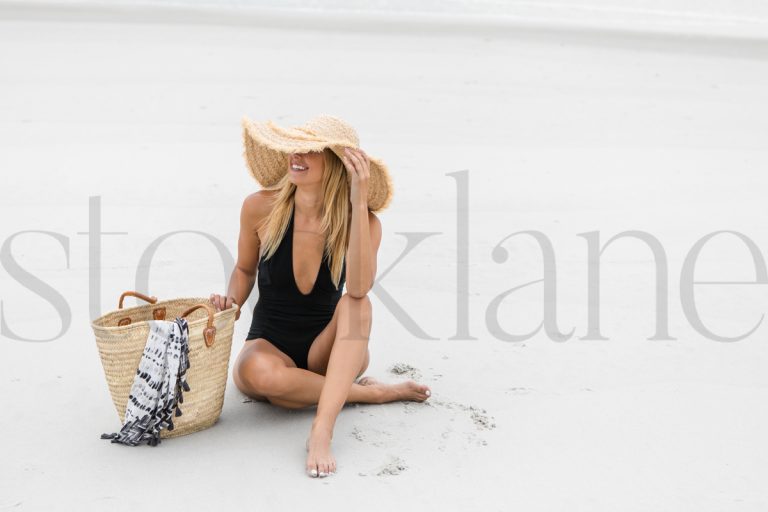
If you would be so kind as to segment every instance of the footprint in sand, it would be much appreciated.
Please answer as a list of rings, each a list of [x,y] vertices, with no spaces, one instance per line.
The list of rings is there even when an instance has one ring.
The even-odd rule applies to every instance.
[[[354,426],[352,430],[348,435],[361,442],[366,442],[377,447],[382,447],[385,443],[382,438],[385,436],[390,437],[393,435],[389,432],[384,430],[374,429],[366,429],[365,432],[356,426]]]
[[[396,363],[390,367],[389,370],[392,373],[399,376],[405,376],[417,381],[421,378],[421,372],[416,368],[408,364],[404,363]]]
[[[431,402],[425,402],[425,404],[432,406],[438,406],[450,409],[460,409],[470,413],[470,418],[475,425],[480,429],[490,430],[496,427],[494,418],[488,414],[486,410],[472,405],[466,405],[458,402],[448,401],[444,401],[432,398]]]
[[[485,409],[477,408],[473,406],[469,406],[469,408],[472,420],[478,428],[487,430],[492,429],[496,427],[495,422],[493,418],[487,415],[487,411]]]
[[[519,394],[527,394],[533,391],[532,389],[524,387],[509,387],[511,388],[507,388],[506,393]]]
[[[379,469],[376,474],[378,476],[383,476],[398,475],[404,471],[408,468],[404,461],[398,457],[394,456],[396,457],[392,457],[390,461]]]
[[[359,441],[364,441],[365,437],[362,431],[355,426],[350,433],[350,436],[358,440]]]
[[[391,476],[398,475],[408,468],[404,460],[396,456],[390,456],[390,460],[386,463],[372,472],[377,476]],[[369,473],[362,472],[358,472],[358,476],[368,476]]]

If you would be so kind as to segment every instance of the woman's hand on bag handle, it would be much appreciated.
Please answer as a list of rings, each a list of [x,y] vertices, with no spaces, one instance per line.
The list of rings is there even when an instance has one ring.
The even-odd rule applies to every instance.
[[[213,293],[210,297],[210,301],[214,306],[217,311],[222,311],[231,308],[234,302],[234,298],[230,296],[225,296],[218,294]],[[239,319],[241,311],[239,308],[236,314],[235,320]]]

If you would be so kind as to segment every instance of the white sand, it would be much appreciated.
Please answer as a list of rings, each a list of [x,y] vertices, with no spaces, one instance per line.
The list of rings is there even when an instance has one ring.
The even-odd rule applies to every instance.
[[[256,510],[396,510],[766,510],[768,355],[765,324],[741,342],[719,343],[693,330],[680,307],[680,270],[695,241],[716,230],[737,230],[768,251],[765,191],[768,184],[768,43],[531,30],[392,32],[384,29],[370,33],[337,23],[331,33],[317,25],[271,28],[249,23],[183,24],[155,17],[149,22],[86,21],[24,18],[0,14],[0,239],[4,242],[0,275],[3,333],[0,339],[0,437],[0,510],[134,510],[151,502],[153,508]],[[239,123],[242,114],[296,124],[319,112],[340,115],[358,127],[363,149],[388,161],[398,190],[391,208],[380,215],[385,232],[379,258],[380,284],[415,323],[391,311],[375,292],[370,375],[392,381],[414,374],[434,390],[428,402],[344,407],[333,438],[339,473],[321,481],[304,477],[305,440],[313,411],[290,411],[244,400],[230,379],[221,420],[211,429],[152,447],[126,448],[98,438],[118,427],[90,327],[90,319],[114,307],[121,291],[137,288],[137,263],[152,240],[178,230],[200,231],[218,239],[234,258],[242,197],[257,188],[243,165]],[[536,229],[549,237],[557,259],[558,325],[575,336],[559,344],[541,332],[522,344],[498,340],[486,322],[486,310],[494,296],[542,277],[540,249],[523,235],[502,242],[509,260],[494,259],[493,249],[511,233]],[[163,242],[152,263],[148,292],[162,298],[224,292],[227,277],[216,248],[202,236],[185,232]],[[617,240],[603,255],[601,331],[608,340],[581,340],[587,333],[587,245],[582,233],[599,230],[602,242],[625,230],[645,230],[660,240],[669,262],[669,340],[647,340],[655,333],[652,253],[637,240]],[[724,336],[747,332],[766,311],[766,286],[699,286],[696,292],[704,324]],[[754,281],[755,271],[746,249],[735,237],[721,236],[703,250],[696,279]],[[469,340],[457,335],[457,180],[469,180]],[[535,330],[542,318],[542,288],[538,283],[510,295],[500,309],[500,327],[519,334]],[[13,260],[63,295],[72,312],[64,325],[53,306],[11,276]],[[101,222],[102,238],[100,283],[89,283],[88,209],[90,196],[101,197]],[[235,329],[233,360],[247,332],[256,290]],[[383,276],[406,249],[406,236],[426,238]],[[22,337],[55,340],[36,343],[10,340],[9,329]],[[388,370],[397,363],[412,367],[398,376]],[[62,239],[42,234],[11,235],[28,230],[52,232]]]

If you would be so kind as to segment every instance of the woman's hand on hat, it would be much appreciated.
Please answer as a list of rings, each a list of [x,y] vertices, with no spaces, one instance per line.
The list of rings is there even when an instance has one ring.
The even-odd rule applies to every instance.
[[[362,149],[356,148],[344,148],[345,155],[343,161],[348,172],[352,174],[350,196],[350,201],[353,206],[367,205],[368,189],[368,185],[370,174],[370,161],[368,156]]]

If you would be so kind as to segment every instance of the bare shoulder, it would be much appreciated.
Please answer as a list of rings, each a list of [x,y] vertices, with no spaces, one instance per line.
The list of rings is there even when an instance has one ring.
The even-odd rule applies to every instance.
[[[241,214],[241,222],[251,230],[258,234],[265,220],[269,215],[273,207],[273,199],[276,191],[272,190],[259,190],[248,195],[244,198]]]
[[[274,197],[276,191],[272,190],[260,190],[247,195],[244,200],[243,208],[249,212],[255,214],[267,214],[271,211]]]
[[[253,215],[264,217],[268,216],[272,209],[274,196],[276,191],[270,190],[259,190],[246,196],[243,203],[243,210],[252,216]]]

